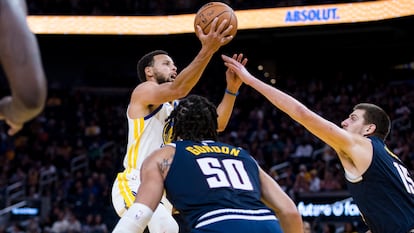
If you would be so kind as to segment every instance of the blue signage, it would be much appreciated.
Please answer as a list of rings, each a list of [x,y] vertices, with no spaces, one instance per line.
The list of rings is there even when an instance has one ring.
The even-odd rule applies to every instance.
[[[285,23],[304,22],[325,21],[330,21],[339,20],[340,18],[338,14],[338,8],[336,7],[333,7],[329,8],[319,8],[311,9],[295,10],[291,10],[287,11],[285,18]]]

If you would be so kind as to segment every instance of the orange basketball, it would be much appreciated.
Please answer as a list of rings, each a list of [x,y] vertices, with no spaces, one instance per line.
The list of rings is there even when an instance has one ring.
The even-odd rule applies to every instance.
[[[234,26],[233,27],[229,35],[235,36],[237,32],[237,18],[232,8],[226,4],[221,2],[209,2],[201,7],[196,14],[194,22],[194,27],[196,31],[196,25],[200,25],[204,33],[206,34],[210,31],[210,27],[213,20],[218,16],[218,21],[217,26],[225,19],[227,19],[227,23],[225,28],[227,28],[230,24]]]

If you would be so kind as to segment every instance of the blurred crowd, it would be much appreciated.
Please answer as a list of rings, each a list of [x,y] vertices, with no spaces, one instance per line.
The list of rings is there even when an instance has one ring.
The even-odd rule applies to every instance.
[[[117,172],[122,170],[122,161],[126,145],[127,127],[125,113],[128,101],[129,91],[103,91],[96,88],[74,88],[50,90],[46,108],[41,115],[27,124],[22,132],[14,137],[7,136],[5,123],[0,123],[0,188],[1,210],[6,204],[5,189],[15,182],[24,182],[27,199],[42,201],[41,215],[26,221],[12,221],[0,231],[14,233],[20,232],[37,233],[43,232],[64,233],[92,232],[99,233],[109,232],[117,217],[113,211],[110,198],[111,186]],[[226,131],[220,134],[220,140],[246,148],[295,201],[301,193],[333,192],[346,190],[342,169],[334,151],[284,114],[250,88],[243,86],[236,102],[232,117]],[[339,72],[329,79],[291,77],[279,78],[277,82],[278,87],[289,92],[318,113],[338,124],[347,117],[356,102],[373,102],[383,107],[390,115],[393,121],[391,133],[387,140],[389,147],[407,164],[410,169],[414,171],[414,150],[409,142],[414,140],[414,132],[412,127],[414,103],[413,80],[408,79],[400,80],[390,77],[385,81],[379,82],[377,76],[364,74],[351,76]],[[220,99],[224,90],[201,86],[193,92],[209,97],[214,103]],[[87,159],[86,167],[79,169],[74,168],[73,160],[85,155]],[[48,174],[57,178],[52,182],[42,185],[41,174]]]
[[[170,0],[88,0],[73,0],[69,1],[59,0],[27,0],[30,14],[35,15],[152,15],[181,14],[194,13],[204,4],[212,1],[200,0],[180,0],[176,1]],[[233,9],[238,10],[266,8],[283,7],[307,5],[330,4],[369,1],[374,1],[372,0],[292,0],[277,0],[279,1],[263,0],[259,1],[255,0],[225,0],[224,2],[230,5]]]

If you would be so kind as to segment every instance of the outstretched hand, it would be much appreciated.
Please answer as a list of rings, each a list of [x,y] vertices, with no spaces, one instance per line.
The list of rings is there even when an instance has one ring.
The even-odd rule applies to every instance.
[[[239,88],[243,82],[237,75],[236,73],[229,68],[227,68],[226,73],[226,75],[227,89],[235,93],[236,93]],[[243,54],[241,53],[239,54],[234,54],[232,58],[239,62],[240,63],[244,66],[246,65],[248,60],[247,58],[243,58]]]
[[[233,54],[233,58],[230,57],[225,55],[222,55],[222,58],[224,62],[224,65],[231,71],[246,84],[249,85],[249,83],[255,79],[255,77],[250,74],[245,67],[246,62],[247,64],[247,59],[240,62],[241,60],[240,55],[236,58]]]

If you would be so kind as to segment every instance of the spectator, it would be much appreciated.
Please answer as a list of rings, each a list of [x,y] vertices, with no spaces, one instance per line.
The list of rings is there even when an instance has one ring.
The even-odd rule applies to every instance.
[[[356,226],[351,222],[346,222],[342,225],[344,226],[343,233],[357,233],[356,228]]]
[[[294,193],[297,194],[305,192],[308,192],[310,187],[310,179],[311,177],[307,169],[306,165],[302,164],[301,164],[299,169],[299,173],[296,177],[295,182],[293,188]]]
[[[81,230],[81,224],[80,222],[74,213],[70,212],[68,214],[67,220],[68,224],[67,231],[69,233],[82,233]]]
[[[330,192],[333,191],[337,191],[342,190],[342,188],[340,182],[335,177],[332,170],[328,168],[326,170],[325,168],[323,179],[321,180],[320,189],[322,191]]]
[[[94,220],[93,233],[108,233],[108,229],[106,224],[102,221],[102,215],[99,213],[98,213],[94,215]]]
[[[303,223],[304,233],[312,233],[312,230],[311,225],[309,221],[303,221]]]
[[[323,223],[322,232],[323,233],[336,233],[336,226],[332,223],[325,223],[324,225]]]
[[[82,233],[94,233],[94,215],[91,213],[89,213],[86,217],[84,222],[82,223],[81,230]]]
[[[316,169],[312,169],[309,173],[310,174],[310,178],[309,191],[312,192],[319,192],[321,189],[321,179],[319,177],[318,171]]]

